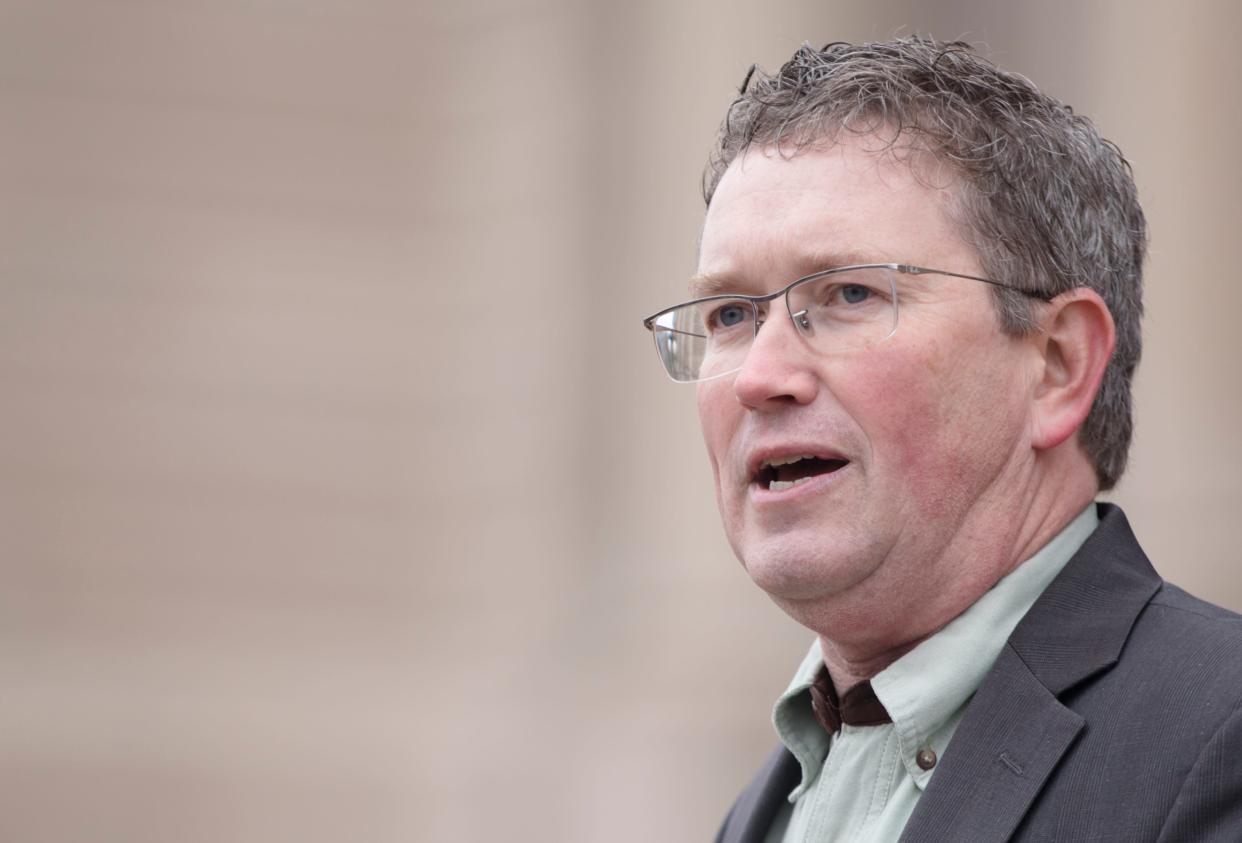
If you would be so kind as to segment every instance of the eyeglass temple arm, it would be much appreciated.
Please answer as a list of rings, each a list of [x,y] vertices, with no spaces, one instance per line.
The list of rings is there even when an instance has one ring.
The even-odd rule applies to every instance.
[[[916,275],[927,274],[934,274],[979,281],[1000,288],[1012,290],[1020,294],[1046,302],[1051,301],[1054,296],[1050,294],[1019,288],[994,280],[976,276],[947,271],[927,269],[922,267],[904,264],[896,264],[895,269],[899,272]]]

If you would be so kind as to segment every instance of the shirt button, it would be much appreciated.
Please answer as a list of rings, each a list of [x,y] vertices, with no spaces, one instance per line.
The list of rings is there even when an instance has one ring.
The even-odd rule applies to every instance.
[[[926,771],[933,769],[937,762],[937,755],[933,749],[926,747],[919,750],[916,755],[916,762],[919,768]]]

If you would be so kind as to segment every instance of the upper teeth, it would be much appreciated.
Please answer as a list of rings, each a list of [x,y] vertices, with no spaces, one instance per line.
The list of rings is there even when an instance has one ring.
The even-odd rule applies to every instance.
[[[804,459],[815,459],[810,455],[798,455],[785,458],[777,458],[764,461],[764,467],[778,467],[795,463]]]

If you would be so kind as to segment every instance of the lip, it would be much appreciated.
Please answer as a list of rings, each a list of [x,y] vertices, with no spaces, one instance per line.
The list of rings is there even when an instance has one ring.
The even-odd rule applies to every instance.
[[[816,475],[805,481],[784,489],[774,491],[757,484],[752,480],[747,483],[747,495],[755,506],[777,505],[796,502],[801,499],[821,494],[842,481],[842,476],[851,469],[854,463],[847,461],[844,465],[834,471]]]
[[[797,445],[784,444],[777,446],[758,448],[753,451],[746,460],[746,483],[750,485],[764,463],[773,460],[783,460],[798,456],[812,456],[826,460],[837,460],[848,463],[852,461],[846,456],[831,448],[827,448],[822,445],[809,443]]]
[[[779,505],[793,502],[822,493],[842,481],[842,475],[852,467],[853,461],[835,449],[821,444],[803,443],[798,444],[782,443],[778,445],[755,448],[746,459],[747,470],[745,482],[747,496],[755,506]],[[785,460],[796,456],[813,456],[821,459],[843,461],[844,465],[834,471],[816,475],[787,489],[772,490],[754,482],[764,462],[776,460]]]

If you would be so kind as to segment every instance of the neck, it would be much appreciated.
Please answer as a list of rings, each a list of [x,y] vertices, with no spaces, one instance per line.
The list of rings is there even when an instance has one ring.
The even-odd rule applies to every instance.
[[[1057,483],[1017,484],[1022,493],[1012,497],[1008,507],[981,501],[978,511],[933,560],[911,560],[912,564],[934,567],[945,587],[911,594],[909,588],[878,587],[857,595],[837,595],[844,599],[829,606],[803,607],[801,621],[818,634],[825,665],[839,694],[877,674],[961,614],[996,584],[1055,537],[1091,502],[1098,490],[1093,471],[1075,470],[1071,463],[1056,475]],[[893,600],[892,594],[909,594],[907,601]]]
[[[851,648],[843,648],[821,634],[819,641],[824,663],[838,695],[843,694],[855,685],[868,680],[915,647],[925,638],[904,642],[886,650],[877,652],[856,651]]]

